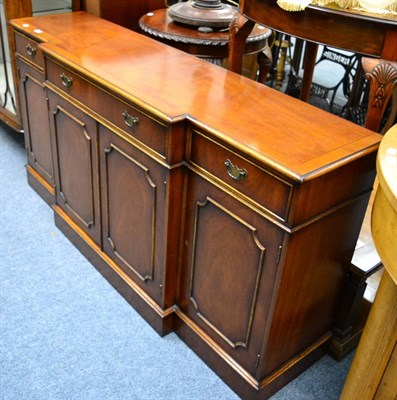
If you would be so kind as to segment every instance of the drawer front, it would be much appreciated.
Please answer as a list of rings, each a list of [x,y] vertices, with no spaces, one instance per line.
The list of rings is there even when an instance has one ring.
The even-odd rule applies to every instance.
[[[216,142],[197,131],[193,131],[191,149],[190,162],[218,178],[229,187],[239,192],[250,201],[263,208],[282,221],[286,221],[292,196],[293,185],[277,177],[271,173],[254,164],[240,155],[236,152]]]
[[[42,70],[44,69],[44,59],[43,54],[41,50],[38,45],[39,43],[25,36],[18,32],[15,32],[15,41],[16,51],[19,55],[28,60],[33,64]]]
[[[60,65],[47,59],[46,62],[47,80],[56,86],[61,90],[79,101],[128,134],[146,145],[164,158],[166,157],[166,149],[168,129],[167,125],[163,122],[131,105],[128,104],[99,88],[79,75]]]

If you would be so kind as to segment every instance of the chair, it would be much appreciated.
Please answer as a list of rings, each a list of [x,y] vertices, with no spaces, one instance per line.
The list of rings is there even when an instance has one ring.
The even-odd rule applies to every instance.
[[[389,129],[396,119],[397,111],[397,62],[393,62],[380,59],[366,58],[366,57],[362,59],[362,65],[367,78],[370,84],[370,92],[365,127],[376,132],[380,131],[381,123],[390,100],[392,101],[390,113],[385,125],[382,130],[382,133]]]

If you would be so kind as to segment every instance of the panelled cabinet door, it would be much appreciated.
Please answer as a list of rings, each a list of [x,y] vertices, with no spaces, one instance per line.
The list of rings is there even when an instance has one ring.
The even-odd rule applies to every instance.
[[[52,158],[50,132],[48,113],[47,95],[43,84],[44,76],[37,70],[18,60],[18,68],[20,80],[20,93],[23,123],[25,135],[25,144],[28,154],[28,162],[49,184],[54,185],[53,161]]]
[[[156,301],[161,305],[165,258],[165,212],[166,182],[168,171],[124,139],[100,125],[100,154],[102,206],[103,249],[122,269],[127,276],[140,286]]]
[[[260,357],[283,237],[283,231],[253,210],[191,172],[189,176],[185,239],[185,243],[182,271],[181,309],[202,329],[250,373],[254,375]]]
[[[52,127],[56,168],[56,202],[71,218],[85,232],[99,245],[100,241],[100,231],[98,174],[97,139],[97,122],[82,111],[61,98],[49,92],[50,108],[50,115]]]

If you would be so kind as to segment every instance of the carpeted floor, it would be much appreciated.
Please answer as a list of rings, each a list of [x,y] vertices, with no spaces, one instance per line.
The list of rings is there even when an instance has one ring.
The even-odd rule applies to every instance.
[[[161,339],[54,226],[52,211],[27,184],[25,168],[25,153],[22,136],[1,124],[0,129],[0,400],[7,400],[179,400],[233,400],[238,398],[174,333]],[[337,400],[342,387],[351,361],[351,356],[339,364],[326,355],[321,360],[275,395],[271,400]]]

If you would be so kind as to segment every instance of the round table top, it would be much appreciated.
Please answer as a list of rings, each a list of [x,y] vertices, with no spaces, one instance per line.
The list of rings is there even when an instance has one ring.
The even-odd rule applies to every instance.
[[[378,152],[377,161],[377,171],[380,184],[389,202],[397,215],[397,124],[388,130],[381,142]]]
[[[228,29],[209,32],[201,32],[195,27],[189,27],[173,21],[168,15],[168,9],[164,8],[150,12],[141,17],[139,21],[139,26],[144,32],[153,37],[174,42],[178,42],[196,45],[223,46],[227,46],[229,42],[229,33]],[[271,30],[261,25],[256,24],[253,30],[247,39],[247,43],[262,42],[267,43],[267,39],[271,34]]]
[[[390,128],[386,133],[380,144],[377,157],[377,171],[379,182],[378,192],[374,204],[372,214],[372,233],[374,241],[385,268],[397,286],[397,124]]]

